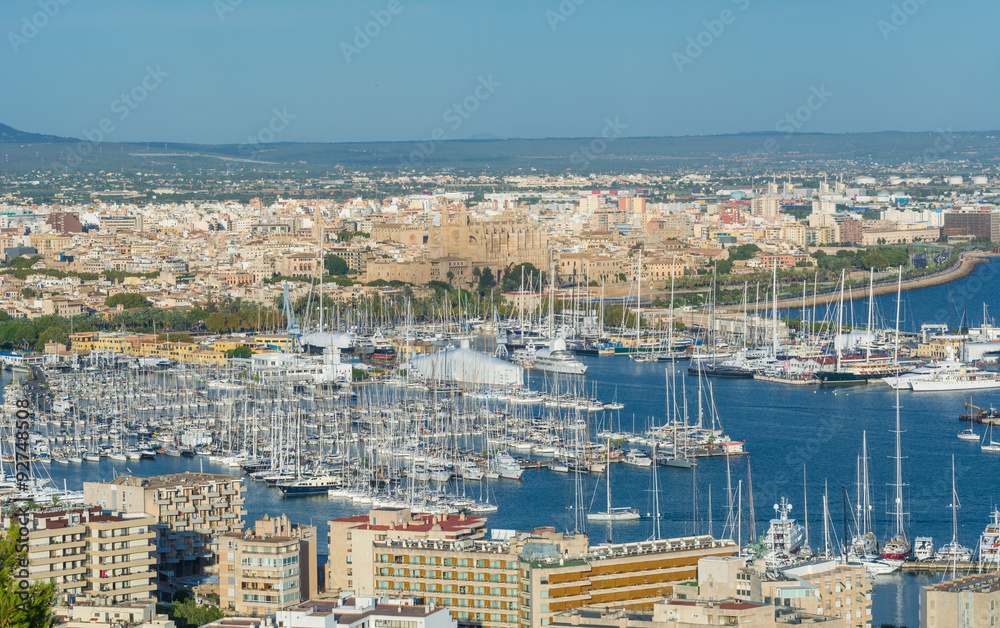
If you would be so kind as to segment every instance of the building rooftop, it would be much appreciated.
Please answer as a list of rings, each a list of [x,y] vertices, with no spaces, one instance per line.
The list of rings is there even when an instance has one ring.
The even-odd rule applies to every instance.
[[[174,487],[178,485],[196,485],[213,482],[223,482],[242,481],[242,477],[233,475],[190,472],[178,473],[151,477],[121,476],[111,481],[110,484],[124,486],[142,487],[155,489],[160,488]]]
[[[990,574],[988,575],[976,575],[959,578],[934,585],[923,587],[928,590],[955,592],[971,592],[988,593],[1000,590],[1000,574]]]

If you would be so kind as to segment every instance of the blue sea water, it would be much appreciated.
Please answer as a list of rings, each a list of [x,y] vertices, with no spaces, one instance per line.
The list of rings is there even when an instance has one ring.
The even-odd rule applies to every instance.
[[[731,477],[747,486],[750,466],[757,535],[764,534],[774,504],[784,496],[794,505],[793,516],[803,519],[807,508],[811,547],[823,546],[822,496],[828,486],[833,533],[843,538],[843,486],[853,498],[862,433],[867,433],[873,499],[878,537],[888,537],[888,484],[892,483],[896,393],[880,385],[835,390],[790,386],[743,380],[712,380],[711,395],[723,426],[733,439],[745,441],[749,456],[731,459]],[[959,542],[973,547],[1000,497],[996,482],[1000,455],[981,452],[977,443],[957,440],[956,434],[963,426],[956,420],[967,400],[984,407],[1000,402],[1000,392],[985,392],[971,397],[964,393],[900,394],[905,499],[910,536],[933,536],[937,545],[951,540],[951,459],[954,454],[961,507],[959,514]],[[624,411],[594,413],[590,416],[593,433],[610,423],[615,430],[640,432],[665,420],[667,368],[678,368],[677,385],[686,380],[691,418],[697,416],[697,379],[683,374],[687,364],[637,363],[622,357],[584,357],[589,367],[581,385],[605,402],[616,399],[625,403]],[[727,463],[723,458],[701,459],[694,470],[656,468],[663,537],[709,532],[721,536],[727,513]],[[488,484],[453,485],[450,490],[478,497],[486,489],[500,510],[488,518],[490,528],[523,529],[544,525],[573,530],[574,476],[529,468],[520,482],[499,480]],[[902,310],[913,331],[926,322],[948,322],[949,310],[956,327],[963,312],[978,325],[984,301],[992,313],[1000,303],[1000,266],[981,264],[970,276],[951,284],[904,293]],[[325,553],[327,519],[361,513],[364,508],[324,497],[283,498],[280,492],[247,479],[247,524],[265,515],[287,514],[294,521],[318,525]],[[57,483],[80,489],[82,481],[106,480],[117,474],[153,475],[188,470],[227,473],[231,470],[204,459],[161,458],[154,461],[84,463],[83,468],[52,465],[50,472]],[[898,574],[878,579],[873,602],[873,625],[889,622],[916,627],[919,587],[936,579]],[[653,471],[617,465],[610,470],[614,506],[633,505],[645,515],[654,513]],[[645,517],[636,523],[587,527],[593,542],[642,540],[654,534],[654,517]],[[604,476],[583,476],[583,494],[588,508],[603,509],[606,497]],[[894,320],[895,295],[879,298],[879,309]],[[532,374],[532,387],[565,385]],[[856,317],[864,321],[867,305],[858,301]],[[750,519],[747,492],[743,496],[744,522]],[[749,526],[744,526],[743,541],[749,540]]]

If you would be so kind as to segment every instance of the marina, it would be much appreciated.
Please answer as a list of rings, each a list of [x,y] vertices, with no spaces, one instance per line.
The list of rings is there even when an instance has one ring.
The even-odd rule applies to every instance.
[[[617,356],[577,356],[587,368],[583,376],[528,370],[520,387],[439,387],[403,377],[358,387],[274,381],[255,383],[228,368],[131,369],[124,365],[47,374],[6,389],[5,401],[21,393],[37,405],[35,465],[44,481],[51,477],[46,497],[71,500],[83,481],[106,480],[120,474],[151,475],[190,469],[246,475],[248,519],[279,511],[323,527],[328,518],[365,513],[372,505],[408,505],[424,511],[485,513],[497,528],[520,529],[542,522],[572,531],[586,518],[590,534],[619,542],[694,534],[729,535],[745,546],[771,526],[764,504],[797,501],[795,523],[821,552],[838,553],[845,523],[868,549],[883,550],[900,524],[910,538],[946,539],[977,548],[994,511],[993,495],[972,488],[991,481],[991,455],[975,441],[955,438],[954,419],[997,403],[991,392],[909,396],[886,386],[840,388],[773,386],[748,378],[712,378],[690,373],[686,361],[644,362]],[[876,580],[875,618],[889,617],[890,597],[913,595],[921,574],[990,568],[993,553],[985,560],[870,562]],[[850,512],[865,499],[868,522],[859,530],[853,516],[846,522],[838,508],[842,484],[851,493]],[[907,294],[913,310],[935,307],[930,289]],[[906,483],[903,511],[892,511],[894,486]],[[897,394],[900,400],[899,453],[894,454]],[[793,543],[780,546],[788,556],[801,549],[797,527]],[[953,483],[963,510],[949,512]],[[995,265],[983,264],[972,275],[992,273]],[[890,454],[901,460],[902,483]],[[955,455],[955,477],[939,471],[949,468]],[[3,375],[22,381],[24,372]]]

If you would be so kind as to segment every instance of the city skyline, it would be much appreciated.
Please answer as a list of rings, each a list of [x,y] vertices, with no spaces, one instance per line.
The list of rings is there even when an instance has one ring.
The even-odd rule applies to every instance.
[[[0,76],[16,98],[0,102],[0,121],[22,130],[83,138],[107,118],[114,122],[102,140],[239,144],[252,137],[268,142],[430,141],[488,138],[598,137],[605,133],[610,119],[620,137],[715,135],[752,132],[809,133],[952,130],[977,131],[999,128],[992,103],[1000,88],[985,81],[992,59],[981,51],[1000,8],[982,3],[965,3],[966,11],[927,2],[845,3],[821,6],[730,0],[708,4],[687,2],[666,7],[644,2],[613,9],[580,0],[488,6],[396,0],[315,5],[301,0],[268,7],[236,0],[183,0],[165,8],[152,2],[76,4],[15,2],[0,8],[7,39]]]

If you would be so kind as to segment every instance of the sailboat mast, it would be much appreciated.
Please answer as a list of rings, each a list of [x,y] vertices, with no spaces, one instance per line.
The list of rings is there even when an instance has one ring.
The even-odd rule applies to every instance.
[[[777,359],[779,346],[778,335],[778,310],[777,305],[778,299],[776,273],[777,267],[777,258],[773,262],[773,278],[772,276],[773,289],[772,308],[773,312],[772,321],[772,347],[773,357]]]

